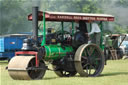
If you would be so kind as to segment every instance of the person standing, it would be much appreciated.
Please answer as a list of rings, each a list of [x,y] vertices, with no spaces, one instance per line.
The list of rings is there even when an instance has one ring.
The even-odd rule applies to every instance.
[[[88,33],[89,38],[90,36],[91,42],[92,43],[96,43],[94,44],[100,45],[101,33],[101,31],[97,23],[92,23],[92,27],[91,32]]]

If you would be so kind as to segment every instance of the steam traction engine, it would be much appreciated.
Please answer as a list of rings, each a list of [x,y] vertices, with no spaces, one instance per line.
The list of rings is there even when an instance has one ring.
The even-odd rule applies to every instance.
[[[101,49],[102,47],[103,49],[102,40],[102,33],[101,36],[101,42],[99,47],[95,44],[88,44],[88,39],[84,34],[84,32],[80,30],[82,29],[80,28],[85,29],[87,28],[82,28],[82,26],[79,27],[80,31],[75,32],[74,26],[74,22],[80,22],[79,25],[82,22],[98,21],[101,22],[101,29],[102,27],[102,21],[114,21],[114,17],[111,15],[99,14],[95,14],[75,13],[71,13],[51,12],[44,12],[38,11],[38,7],[33,7],[33,12],[28,17],[28,19],[33,21],[33,28],[34,32],[33,33],[33,37],[28,39],[25,39],[23,44],[22,51],[19,51],[15,53],[15,57],[11,59],[11,60],[8,65],[8,71],[11,78],[15,79],[24,80],[39,79],[43,78],[43,77],[45,73],[47,69],[48,71],[48,66],[46,66],[45,62],[51,62],[53,69],[53,70],[58,76],[62,77],[66,77],[73,76],[77,73],[79,73],[81,77],[82,76],[99,76],[102,71],[103,70],[105,61],[103,53]],[[61,22],[62,29],[60,31],[52,33],[52,29],[49,29],[49,33],[46,34],[46,21],[52,21]],[[41,38],[42,42],[41,43],[38,37],[38,21],[42,21],[43,23],[43,30],[42,35],[43,33],[43,38]],[[64,31],[64,22],[71,22],[72,26],[71,33]]]

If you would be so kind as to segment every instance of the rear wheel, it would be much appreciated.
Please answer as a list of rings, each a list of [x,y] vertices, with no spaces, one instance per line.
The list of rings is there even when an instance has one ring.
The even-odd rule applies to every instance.
[[[54,65],[52,66],[54,71],[57,76],[62,77],[66,77],[75,76],[76,72],[72,72],[64,71],[65,70],[61,71],[57,70],[56,72],[56,66]]]
[[[81,76],[91,76],[96,77],[94,76],[99,76],[102,71],[103,70],[105,61],[104,56],[102,51],[99,47],[94,44],[84,44],[80,46],[77,50],[75,54],[75,66],[76,70],[80,75]]]

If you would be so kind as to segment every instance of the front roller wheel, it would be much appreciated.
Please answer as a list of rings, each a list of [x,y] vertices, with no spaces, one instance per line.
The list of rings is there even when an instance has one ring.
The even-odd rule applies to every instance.
[[[35,66],[35,56],[16,56],[12,58],[8,65],[8,70],[9,74],[11,77],[12,78],[16,80],[25,80],[38,79],[42,79],[43,75],[44,76],[46,69],[43,69],[45,66],[44,62],[42,61],[39,62],[39,66],[37,69]]]
[[[100,75],[100,74],[102,71],[103,70],[105,61],[104,56],[102,51],[99,47],[94,44],[84,44],[80,46],[77,50],[75,54],[75,59],[74,57],[76,71],[81,75],[79,76],[91,76],[95,77],[99,75]]]

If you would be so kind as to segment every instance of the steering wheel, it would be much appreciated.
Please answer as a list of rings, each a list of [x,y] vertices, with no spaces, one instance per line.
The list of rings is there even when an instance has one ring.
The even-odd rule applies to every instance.
[[[69,32],[65,31],[64,30],[62,34],[62,31],[61,30],[56,32],[57,40],[60,42],[66,43],[71,41],[71,36]],[[63,35],[63,39],[62,37]]]

